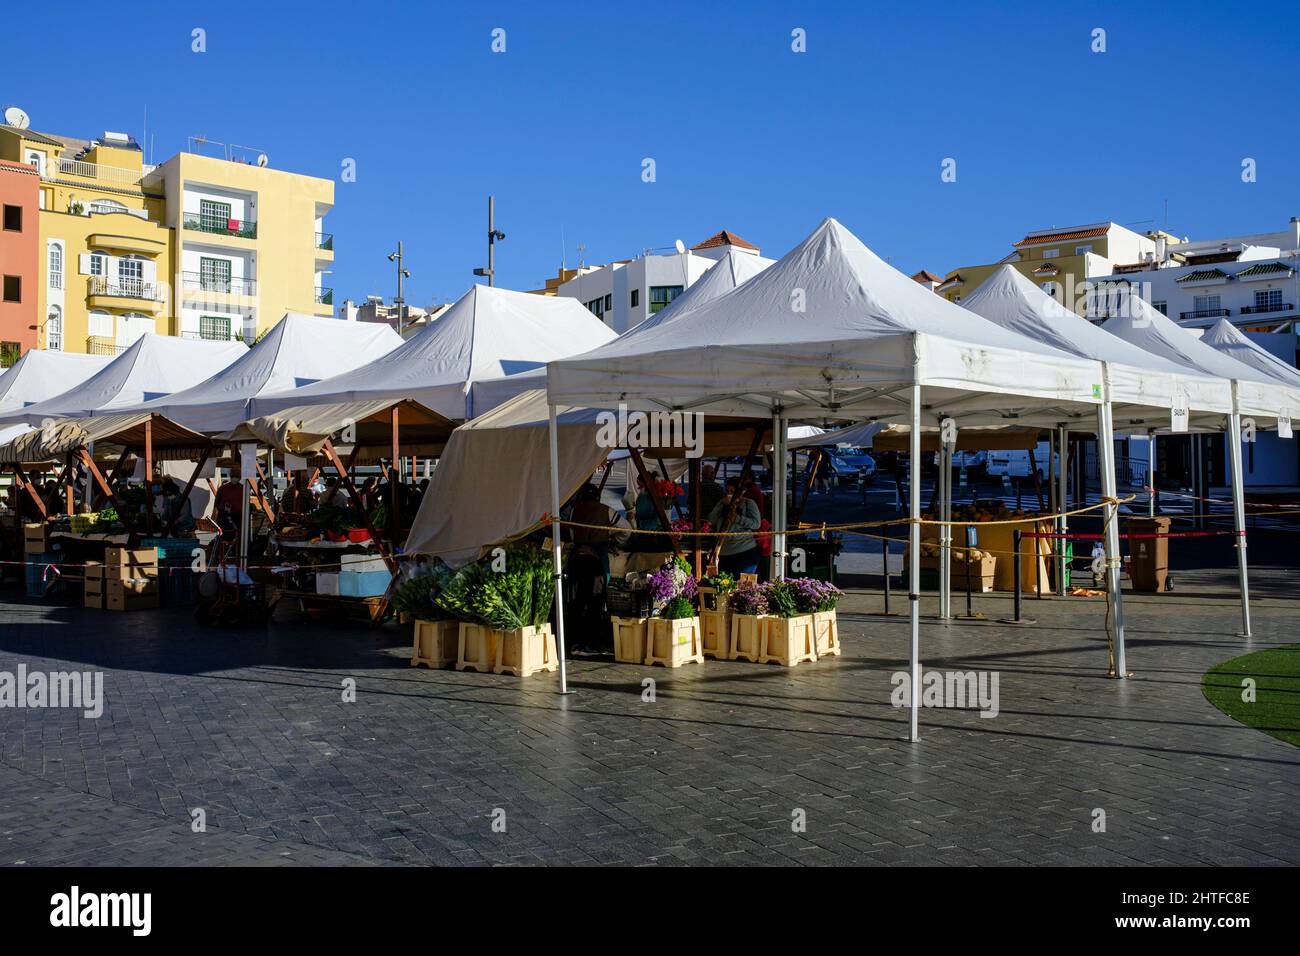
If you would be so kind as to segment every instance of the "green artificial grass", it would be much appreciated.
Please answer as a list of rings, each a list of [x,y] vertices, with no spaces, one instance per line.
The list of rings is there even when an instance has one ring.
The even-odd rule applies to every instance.
[[[1203,678],[1202,689],[1208,700],[1233,719],[1300,748],[1300,645],[1290,645],[1248,654],[1214,666]],[[1246,689],[1241,682],[1246,678],[1253,678],[1255,682],[1255,701],[1247,702],[1241,699]]]

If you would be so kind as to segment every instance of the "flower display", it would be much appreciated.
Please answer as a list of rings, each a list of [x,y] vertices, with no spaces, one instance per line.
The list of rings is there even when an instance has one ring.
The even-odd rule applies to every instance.
[[[751,583],[745,583],[736,588],[731,597],[730,605],[734,613],[745,615],[763,615],[769,612],[768,596],[765,587]]]
[[[666,604],[677,599],[694,600],[698,592],[698,584],[691,571],[689,563],[682,557],[678,556],[650,576],[647,581],[647,587],[653,601],[658,604]]]

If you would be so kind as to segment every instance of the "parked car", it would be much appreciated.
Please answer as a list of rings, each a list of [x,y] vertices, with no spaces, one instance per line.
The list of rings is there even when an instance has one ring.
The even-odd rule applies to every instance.
[[[842,448],[837,447],[830,452],[833,456],[849,466],[856,468],[860,479],[866,483],[874,482],[878,470],[876,461],[865,449],[848,447]]]

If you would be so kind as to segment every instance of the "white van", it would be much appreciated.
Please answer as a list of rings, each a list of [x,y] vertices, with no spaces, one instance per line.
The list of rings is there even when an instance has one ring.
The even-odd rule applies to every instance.
[[[986,475],[997,477],[1005,475],[1012,477],[1031,477],[1032,471],[1029,450],[994,450],[988,452]],[[1033,453],[1035,466],[1041,480],[1045,481],[1049,473],[1049,456],[1050,442],[1040,441]],[[1060,454],[1053,456],[1055,465],[1054,474],[1060,474]]]

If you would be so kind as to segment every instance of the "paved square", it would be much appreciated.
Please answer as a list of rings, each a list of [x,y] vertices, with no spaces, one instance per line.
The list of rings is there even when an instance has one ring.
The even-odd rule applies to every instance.
[[[409,668],[406,632],[277,621],[267,633],[197,629],[186,611],[115,613],[12,603],[0,604],[0,669],[103,669],[107,704],[99,721],[68,710],[0,710],[0,864],[806,864],[1300,864],[1300,750],[1230,720],[1205,701],[1198,684],[1207,667],[1240,653],[1296,640],[1290,571],[1275,566],[1256,569],[1255,639],[1232,638],[1238,621],[1230,571],[1178,572],[1175,594],[1128,596],[1130,682],[1107,681],[1100,600],[1027,601],[1028,627],[924,623],[925,668],[999,671],[1002,712],[984,720],[975,711],[926,710],[919,746],[905,742],[907,713],[890,706],[891,673],[906,668],[906,619],[878,617],[879,593],[855,590],[840,607],[845,656],[791,669],[727,661],[666,671],[595,661],[571,665],[571,697],[556,697],[557,677],[514,678]],[[1010,598],[990,595],[976,600],[991,619],[1010,615]],[[642,702],[642,679],[656,679],[657,701]],[[1106,811],[1106,833],[1091,831],[1095,807]],[[356,702],[342,701],[344,679],[356,678]],[[190,829],[195,808],[206,812],[207,832]],[[806,811],[806,833],[791,831],[795,811]],[[505,833],[491,828],[497,808],[505,811]]]

